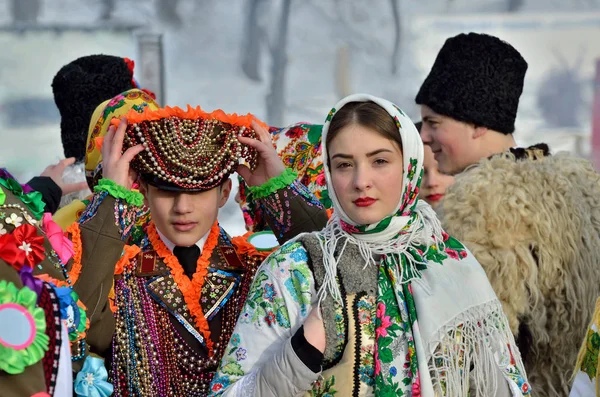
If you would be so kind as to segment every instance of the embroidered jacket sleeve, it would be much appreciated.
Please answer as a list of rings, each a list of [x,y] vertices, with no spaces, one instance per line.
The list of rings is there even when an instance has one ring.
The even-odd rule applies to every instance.
[[[592,321],[588,327],[585,337],[580,350],[575,370],[573,385],[570,393],[570,397],[583,397],[600,396],[600,386],[598,358],[600,347],[600,299],[598,299]]]
[[[315,366],[315,356],[309,352],[298,352],[308,343],[304,340],[302,325],[310,312],[313,301],[316,297],[313,277],[308,265],[307,253],[300,242],[285,245],[265,262],[259,268],[218,371],[211,385],[211,396],[298,396],[309,390],[320,373],[312,371],[321,366]]]
[[[100,190],[95,193],[90,203],[80,219],[81,241],[81,271],[73,287],[86,308],[87,317],[90,323],[87,338],[90,352],[103,356],[110,346],[115,327],[114,318],[109,302],[109,294],[113,287],[115,268],[124,250],[126,240],[134,222],[138,207],[130,204],[123,198],[115,198],[105,190]]]
[[[269,226],[273,231],[278,240],[282,244],[301,233],[321,230],[327,223],[327,214],[321,202],[301,183],[296,179],[297,174],[288,169],[280,177],[274,178],[259,187],[251,187],[250,191],[262,211]]]

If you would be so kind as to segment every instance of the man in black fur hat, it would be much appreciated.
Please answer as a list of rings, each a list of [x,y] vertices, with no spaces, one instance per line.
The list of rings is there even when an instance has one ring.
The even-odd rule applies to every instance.
[[[81,57],[62,67],[53,79],[52,86],[55,102],[61,116],[61,139],[65,157],[69,158],[74,157],[77,162],[65,169],[64,178],[65,182],[85,182],[84,162],[89,123],[93,113],[97,106],[103,102],[114,97],[122,92],[139,87],[133,76],[134,62],[127,58],[100,54]],[[81,199],[91,194],[87,189],[63,196],[59,207],[65,206],[75,199]]]
[[[423,122],[421,133],[424,142],[430,146],[442,172],[456,175],[456,182],[449,189],[441,205],[442,221],[447,232],[465,243],[483,266],[503,306],[519,345],[535,396],[567,396],[569,388],[569,380],[581,341],[600,289],[600,178],[588,161],[565,154],[550,155],[548,145],[540,144],[527,148],[518,148],[513,137],[514,125],[528,63],[515,48],[498,38],[483,34],[470,33],[448,38],[415,100],[421,107]]]
[[[75,157],[78,162],[83,161],[85,157],[87,135],[91,116],[98,105],[120,93],[137,87],[133,77],[133,62],[127,58],[105,55],[91,55],[79,58],[62,67],[53,79],[52,85],[55,102],[61,114],[61,137],[65,158]]]

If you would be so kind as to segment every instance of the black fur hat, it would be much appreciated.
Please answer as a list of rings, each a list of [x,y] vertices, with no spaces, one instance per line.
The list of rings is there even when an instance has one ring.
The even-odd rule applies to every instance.
[[[65,157],[76,157],[77,161],[81,161],[85,158],[86,142],[90,120],[96,107],[105,101],[112,98],[120,93],[136,87],[133,78],[133,61],[126,58],[106,55],[92,55],[79,58],[61,68],[54,78],[52,84],[54,99],[61,115],[61,138]]]
[[[509,44],[496,37],[484,34],[471,33],[463,34],[447,39],[439,53],[431,70],[416,96],[416,104],[428,106],[437,113],[462,121],[489,128],[505,134],[513,133],[519,100],[522,93],[525,75],[528,65],[519,52]]]

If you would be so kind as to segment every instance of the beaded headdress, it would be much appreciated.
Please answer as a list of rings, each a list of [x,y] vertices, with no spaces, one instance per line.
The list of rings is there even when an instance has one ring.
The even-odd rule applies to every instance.
[[[131,161],[132,166],[145,181],[163,190],[184,191],[207,191],[222,184],[236,169],[238,164],[246,164],[252,171],[256,167],[257,155],[255,149],[239,143],[238,136],[255,138],[256,134],[250,125],[253,120],[265,125],[251,114],[243,116],[228,114],[220,110],[209,113],[202,111],[199,107],[193,108],[189,106],[185,111],[177,107],[173,108],[168,107],[155,110],[147,108],[142,114],[132,110],[125,116],[128,122],[124,143],[123,150],[141,143],[145,149]],[[112,124],[118,124],[120,120],[114,119]]]

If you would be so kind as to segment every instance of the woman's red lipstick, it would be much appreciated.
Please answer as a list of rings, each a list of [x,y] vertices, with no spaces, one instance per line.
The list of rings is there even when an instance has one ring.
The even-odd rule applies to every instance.
[[[366,207],[370,206],[376,202],[376,199],[368,197],[363,197],[365,198],[359,198],[357,199],[353,202],[356,206],[361,207]]]
[[[440,200],[444,197],[444,194],[433,194],[426,197],[426,198],[431,201],[436,201],[436,202]]]

